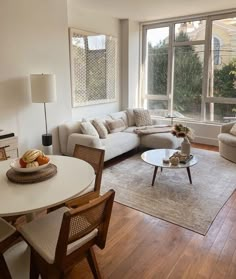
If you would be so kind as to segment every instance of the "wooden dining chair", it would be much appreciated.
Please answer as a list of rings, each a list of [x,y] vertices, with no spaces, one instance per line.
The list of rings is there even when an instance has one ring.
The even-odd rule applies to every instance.
[[[105,246],[110,219],[115,194],[114,190],[110,190],[105,194],[95,199],[89,203],[75,209],[69,209],[66,207],[62,207],[44,216],[29,223],[22,225],[19,230],[22,236],[29,245],[31,249],[30,279],[38,279],[39,273],[42,279],[47,278],[63,278],[70,273],[73,267],[80,261],[86,257],[92,272],[95,278],[101,278],[101,276],[93,249],[93,245],[97,245],[102,250]]]
[[[99,149],[76,144],[74,150],[73,157],[83,160],[89,163],[94,169],[96,177],[95,176],[95,181],[93,189],[86,190],[85,192],[81,194],[77,197],[71,200],[66,203],[66,206],[71,208],[75,208],[80,205],[85,204],[91,200],[98,197],[100,195],[100,191],[104,161],[105,150],[103,149]]]
[[[7,155],[6,154],[5,147],[0,147],[0,161],[8,160],[7,159]]]
[[[6,154],[5,148],[9,146],[3,146],[5,147],[0,147],[0,161],[8,160],[6,159],[8,158]],[[3,218],[8,222],[13,223],[11,224],[15,224],[16,220],[23,215],[18,215],[14,216],[8,216]]]
[[[18,240],[20,235],[14,227],[6,221],[4,219],[0,218],[0,278],[9,279],[11,278],[11,276],[4,258],[3,253],[12,245]]]

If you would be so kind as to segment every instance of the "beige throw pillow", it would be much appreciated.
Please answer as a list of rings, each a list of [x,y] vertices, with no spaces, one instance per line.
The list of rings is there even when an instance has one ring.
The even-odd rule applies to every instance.
[[[114,120],[107,120],[106,123],[108,129],[110,133],[114,133],[124,131],[122,130],[126,129],[126,126],[123,120],[121,119],[118,119]]]
[[[152,125],[152,122],[150,114],[148,110],[140,109],[133,109],[134,113],[135,123],[137,127],[144,126],[148,126]]]
[[[230,131],[230,132],[232,135],[236,136],[236,122],[232,127]]]
[[[104,124],[103,125],[103,121],[98,119],[94,119],[92,123],[97,131],[98,133],[100,138],[103,139],[107,138],[108,132]]]
[[[135,126],[135,121],[133,109],[127,109],[126,112],[127,114],[128,124],[129,128],[131,126]]]
[[[83,122],[82,121],[80,125],[82,133],[85,134],[93,136],[99,137],[99,135],[97,131],[91,123],[92,122],[86,121]]]

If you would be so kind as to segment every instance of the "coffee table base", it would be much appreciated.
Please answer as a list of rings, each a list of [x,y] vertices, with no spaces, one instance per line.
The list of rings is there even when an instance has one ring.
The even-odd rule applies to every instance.
[[[155,166],[153,176],[152,182],[152,186],[154,186],[155,181],[158,168],[158,166]],[[192,180],[191,175],[190,167],[186,167],[187,172],[190,184],[192,184]],[[161,166],[161,173],[163,169]]]

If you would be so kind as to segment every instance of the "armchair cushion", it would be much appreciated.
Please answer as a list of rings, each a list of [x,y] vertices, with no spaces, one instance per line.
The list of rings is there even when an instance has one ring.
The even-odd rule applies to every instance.
[[[231,146],[236,147],[236,137],[234,135],[227,133],[220,133],[218,136],[219,141],[220,141],[225,144]]]
[[[236,123],[235,123],[230,130],[230,134],[234,135],[235,137],[236,135]]]

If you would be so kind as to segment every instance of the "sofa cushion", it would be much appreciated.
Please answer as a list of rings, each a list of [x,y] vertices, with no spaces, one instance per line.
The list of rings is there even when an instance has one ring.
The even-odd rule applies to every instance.
[[[113,120],[120,119],[122,119],[124,122],[127,128],[128,126],[128,119],[126,111],[119,111],[121,112],[116,112],[109,115]]]
[[[99,137],[99,135],[97,131],[94,127],[91,122],[87,121],[83,121],[82,123],[81,121],[80,127],[83,134],[94,136]]]
[[[152,122],[150,114],[148,110],[142,109],[134,109],[133,111],[134,113],[135,123],[137,127],[144,126],[148,126],[152,125]]]
[[[137,128],[137,126],[131,126],[127,128],[122,132],[130,133],[134,133],[134,132]]]
[[[181,144],[183,140],[183,138],[178,138],[174,136],[170,133],[156,133],[154,134],[144,135],[140,137],[141,145],[145,146],[143,147],[154,148],[161,148],[174,149],[178,148]]]
[[[106,122],[108,129],[110,133],[115,133],[123,131],[126,127],[126,126],[123,120],[121,119],[117,119],[115,120],[107,120]]]
[[[103,139],[107,137],[108,133],[108,131],[104,124],[102,120],[98,119],[94,119],[92,122],[93,126],[94,126],[98,133],[100,138],[104,138]]]
[[[235,137],[236,135],[236,123],[235,123],[230,130],[230,134],[234,135]]]
[[[133,149],[139,146],[140,142],[140,138],[135,134],[133,133],[129,133],[119,132],[117,133],[109,134],[107,138],[105,139],[100,139],[101,143],[105,150],[105,161],[110,160],[110,159],[120,155]]]
[[[126,110],[127,114],[128,124],[128,126],[135,126],[136,125],[135,122],[134,114],[133,109],[130,109],[130,108]]]

